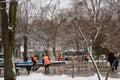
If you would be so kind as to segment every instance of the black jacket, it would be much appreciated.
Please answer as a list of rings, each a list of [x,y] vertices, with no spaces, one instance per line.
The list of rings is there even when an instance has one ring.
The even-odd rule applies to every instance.
[[[115,57],[113,52],[110,52],[108,55],[108,61],[111,62],[115,62],[113,61],[117,58]]]

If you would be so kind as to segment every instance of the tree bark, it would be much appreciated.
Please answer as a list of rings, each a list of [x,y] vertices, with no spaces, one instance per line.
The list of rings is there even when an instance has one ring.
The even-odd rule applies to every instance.
[[[14,70],[15,72],[14,68],[15,70],[13,62],[14,44],[14,38],[15,28],[16,14],[17,2],[13,1],[15,0],[10,1],[10,4],[9,13],[7,13],[6,3],[5,0],[0,0],[5,2],[1,3],[2,10],[1,11],[2,25],[1,23],[2,27],[2,38],[3,42],[4,54],[4,80],[16,80],[15,78],[15,74]]]

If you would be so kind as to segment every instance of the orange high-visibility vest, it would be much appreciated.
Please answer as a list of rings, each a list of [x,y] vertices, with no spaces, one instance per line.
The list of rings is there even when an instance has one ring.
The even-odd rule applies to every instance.
[[[34,56],[32,56],[32,64],[35,64],[37,62],[37,58]]]
[[[57,59],[60,60],[61,59],[61,55],[57,55]]]
[[[48,56],[44,56],[43,58],[44,62],[44,66],[45,65],[51,64],[50,63]]]
[[[56,58],[59,59],[59,55],[58,54]]]

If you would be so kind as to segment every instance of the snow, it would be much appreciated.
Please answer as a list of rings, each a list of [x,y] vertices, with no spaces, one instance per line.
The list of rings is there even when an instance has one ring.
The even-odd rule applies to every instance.
[[[45,75],[41,73],[32,73],[29,75],[21,75],[16,77],[16,80],[98,80],[97,75],[96,74],[92,76],[86,77],[76,77],[72,78],[71,76],[68,76],[64,74],[60,75],[53,75],[55,76],[49,75]],[[107,80],[120,80],[117,78],[110,78]],[[101,80],[105,80],[105,77],[102,77]],[[0,78],[0,80],[5,80],[2,78]],[[118,74],[120,74],[119,72]]]

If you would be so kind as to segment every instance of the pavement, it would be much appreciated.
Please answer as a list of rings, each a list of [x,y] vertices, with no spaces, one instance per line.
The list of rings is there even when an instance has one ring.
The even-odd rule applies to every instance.
[[[55,75],[60,75],[65,74],[69,76],[75,76],[73,77],[78,76],[85,77],[95,75],[93,74],[97,74],[96,73],[91,62],[86,63],[82,62],[84,63],[81,63],[79,67],[74,66],[74,69],[72,65],[67,63],[68,64],[63,65],[62,63],[62,65],[50,66],[50,70],[49,73],[51,74],[47,74],[50,76]],[[109,68],[106,64],[107,63],[100,63],[102,62],[98,63],[98,65],[100,72],[102,76],[106,76],[107,72]],[[109,77],[116,78],[120,78],[120,63],[118,68],[119,69],[113,72],[110,72]],[[39,73],[43,73],[44,75],[44,67],[40,67],[37,71],[32,71],[29,73],[34,73],[32,72]],[[20,73],[20,75],[27,75],[27,72],[25,68],[21,68]]]

